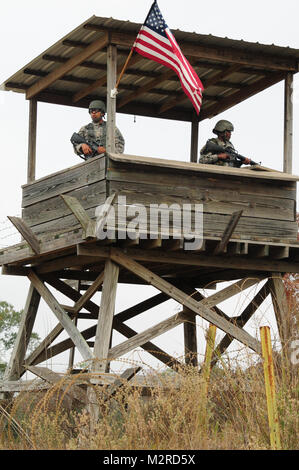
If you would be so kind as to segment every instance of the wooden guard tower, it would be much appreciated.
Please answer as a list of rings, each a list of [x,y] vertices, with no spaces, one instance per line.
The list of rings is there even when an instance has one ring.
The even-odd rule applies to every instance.
[[[138,55],[132,57],[124,76],[116,99],[111,97],[111,92],[141,25],[93,16],[3,83],[5,89],[24,93],[30,104],[29,128],[28,181],[22,188],[22,218],[9,217],[22,236],[22,242],[0,251],[0,261],[3,275],[27,276],[31,283],[16,343],[0,389],[3,393],[19,390],[20,379],[27,369],[55,382],[55,375],[37,365],[64,351],[77,349],[95,373],[105,372],[110,361],[140,347],[175,370],[181,363],[151,342],[158,336],[180,324],[184,325],[185,351],[193,353],[191,361],[197,367],[196,317],[200,316],[226,333],[215,349],[214,364],[235,338],[259,354],[261,350],[260,343],[243,328],[267,296],[272,295],[282,346],[286,347],[292,334],[282,279],[284,272],[299,273],[299,247],[296,218],[296,176],[292,175],[292,78],[298,70],[299,50],[175,31],[176,39],[202,80],[205,88],[202,110],[198,118],[173,72]],[[201,120],[213,117],[284,79],[285,85],[284,172],[258,167],[240,169],[198,164],[198,125]],[[107,155],[99,156],[39,179],[35,179],[37,101],[87,108],[91,99],[101,99],[107,102]],[[114,147],[115,112],[187,121],[191,124],[191,156],[188,162],[116,154]],[[143,205],[149,212],[151,204],[190,204],[192,214],[195,203],[203,206],[203,240],[194,250],[186,250],[186,236],[178,237],[173,215],[168,239],[161,224],[155,233],[146,222],[139,237],[131,239],[127,231],[132,215],[119,225],[113,236],[102,240],[97,235],[105,227],[113,229],[113,214],[123,211],[122,200],[128,207]],[[140,333],[127,325],[126,321],[169,299],[174,299],[183,306],[180,312]],[[153,285],[160,293],[119,313],[114,313],[118,283]],[[26,352],[41,298],[46,302],[57,318],[57,325],[30,356]],[[262,281],[267,281],[239,317],[232,317],[216,307],[219,303]],[[196,289],[223,281],[234,281],[231,285],[204,298]],[[112,330],[120,332],[126,339],[119,344],[111,346]],[[70,299],[70,305],[61,305],[53,293],[53,288]],[[94,326],[81,331],[80,319],[94,319]],[[91,297],[101,290],[101,302],[98,306]],[[68,340],[55,341],[63,330],[67,332]]]

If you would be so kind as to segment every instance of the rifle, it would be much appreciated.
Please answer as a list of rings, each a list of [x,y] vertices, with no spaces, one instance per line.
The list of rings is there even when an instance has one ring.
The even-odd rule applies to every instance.
[[[213,142],[209,141],[208,141],[204,149],[204,153],[212,152],[214,154],[226,153],[232,156],[233,156],[243,163],[246,159],[247,158],[239,154],[233,149],[229,147],[225,148]],[[260,165],[260,163],[255,162],[252,160],[250,160],[250,165]]]
[[[98,149],[99,145],[94,141],[88,141],[81,136],[81,135],[77,133],[73,133],[70,140],[73,145],[83,144],[84,143],[88,145],[92,150],[92,154],[87,156],[83,155],[81,155],[79,156],[85,160],[86,160],[97,155],[99,155]]]

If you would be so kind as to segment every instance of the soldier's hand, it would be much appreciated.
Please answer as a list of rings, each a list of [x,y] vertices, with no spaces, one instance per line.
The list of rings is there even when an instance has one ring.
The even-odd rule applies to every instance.
[[[106,148],[102,146],[99,146],[97,150],[99,154],[105,153],[106,152]]]
[[[246,165],[250,164],[251,160],[250,158],[245,158],[244,162],[242,163]]]
[[[223,160],[225,160],[229,158],[229,155],[226,153],[222,153],[218,154],[218,159]]]
[[[83,143],[81,146],[82,152],[83,150],[84,155],[88,155],[92,154],[92,149],[87,144]]]

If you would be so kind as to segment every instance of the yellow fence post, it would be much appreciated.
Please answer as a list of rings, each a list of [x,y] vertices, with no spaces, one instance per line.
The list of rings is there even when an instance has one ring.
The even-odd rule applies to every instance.
[[[270,331],[270,327],[264,326],[260,327],[260,331],[262,350],[262,354],[264,361],[264,372],[266,395],[267,401],[268,417],[270,433],[270,442],[272,450],[281,450],[280,434],[277,405],[276,400],[275,382],[271,340]]]
[[[203,376],[202,390],[200,395],[201,397],[201,401],[199,409],[200,414],[199,421],[199,425],[207,425],[207,416],[206,411],[208,391],[208,387],[210,375],[211,367],[211,362],[212,356],[214,349],[216,333],[216,326],[210,323],[209,329],[207,335],[207,339],[205,355],[204,362],[202,368],[202,378]]]

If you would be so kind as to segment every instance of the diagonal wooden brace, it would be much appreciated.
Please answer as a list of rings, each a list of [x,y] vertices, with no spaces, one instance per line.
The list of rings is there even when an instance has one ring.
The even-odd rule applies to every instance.
[[[216,312],[209,308],[201,305],[183,292],[135,261],[126,256],[119,250],[115,249],[111,249],[111,259],[115,262],[124,267],[161,291],[167,293],[172,298],[183,305],[187,308],[216,326],[226,333],[229,334],[259,354],[261,354],[261,345],[257,340],[245,331],[235,325],[224,318],[220,317]]]

